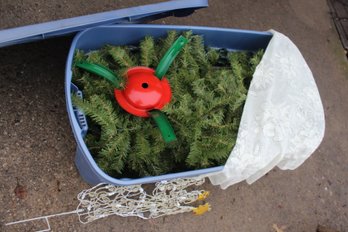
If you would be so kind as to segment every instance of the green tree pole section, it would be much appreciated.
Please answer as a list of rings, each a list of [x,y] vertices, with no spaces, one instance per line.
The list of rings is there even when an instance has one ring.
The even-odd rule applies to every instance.
[[[176,140],[177,139],[173,129],[166,116],[165,115],[165,114],[158,110],[151,110],[153,111],[149,111],[149,113],[154,120],[160,131],[164,140],[164,141],[168,143]]]
[[[160,61],[155,71],[155,76],[159,78],[160,79],[162,79],[165,74],[168,70],[170,66],[183,47],[188,41],[189,40],[182,36],[180,36],[168,50]]]
[[[94,64],[86,62],[81,62],[76,64],[77,67],[84,69],[92,73],[100,76],[106,79],[112,83],[114,87],[118,89],[122,89],[124,84],[121,80],[121,78],[117,77],[112,71],[105,67],[97,64]]]

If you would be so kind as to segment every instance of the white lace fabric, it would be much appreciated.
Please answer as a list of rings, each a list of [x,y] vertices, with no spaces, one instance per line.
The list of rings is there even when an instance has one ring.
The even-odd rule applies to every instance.
[[[261,61],[256,69],[251,82],[241,120],[236,143],[222,171],[208,175],[213,185],[220,185],[222,189],[244,180],[251,184],[276,166],[283,170],[288,169],[293,170],[299,166],[312,154],[322,141],[324,135],[325,125],[324,113],[320,96],[311,71],[297,47],[285,35],[272,30],[273,36]]]

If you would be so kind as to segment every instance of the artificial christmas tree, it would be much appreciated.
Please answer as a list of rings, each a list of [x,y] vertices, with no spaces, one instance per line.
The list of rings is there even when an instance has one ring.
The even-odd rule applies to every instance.
[[[84,93],[84,99],[73,97],[74,104],[83,110],[88,117],[89,131],[85,140],[98,164],[107,174],[118,177],[133,177],[153,175],[210,167],[224,164],[235,143],[248,87],[256,66],[262,58],[262,50],[256,53],[231,51],[224,49],[214,49],[204,47],[203,38],[189,31],[182,34],[189,42],[183,47],[181,52],[173,62],[166,75],[171,87],[173,96],[171,102],[162,109],[171,123],[177,136],[177,141],[168,144],[163,141],[159,132],[152,121],[130,115],[121,108],[114,98],[112,84],[94,74],[75,68],[73,80]],[[174,31],[170,31],[166,38],[155,40],[151,37],[145,37],[138,46],[108,46],[86,54],[80,51],[76,51],[74,63],[88,62],[106,67],[114,72],[120,77],[124,77],[128,69],[138,65],[154,68],[159,65],[160,59],[177,39],[180,35]],[[124,87],[127,80],[123,78],[118,82]]]

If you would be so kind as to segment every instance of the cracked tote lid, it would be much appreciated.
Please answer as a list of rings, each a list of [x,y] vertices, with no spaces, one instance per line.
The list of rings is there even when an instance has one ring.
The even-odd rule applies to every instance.
[[[170,16],[180,17],[189,15],[193,13],[195,9],[203,8],[208,6],[208,0],[174,0],[165,2],[133,7],[82,16],[47,22],[2,30],[0,30],[0,47],[1,47],[50,38],[59,36],[72,34],[85,29],[97,26],[104,25],[118,24],[141,23],[150,21]]]

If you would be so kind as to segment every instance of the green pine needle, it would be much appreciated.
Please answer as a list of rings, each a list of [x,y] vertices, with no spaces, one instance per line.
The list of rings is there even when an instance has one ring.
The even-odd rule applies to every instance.
[[[116,47],[110,46],[109,49],[109,53],[115,62],[122,68],[130,68],[134,66],[134,62],[130,56],[129,52],[124,48],[120,47]]]
[[[146,36],[142,42],[140,43],[141,57],[141,65],[144,66],[148,67],[152,67],[154,60],[158,60],[157,59],[155,55],[155,46],[153,38],[149,36]]]

